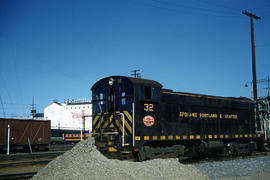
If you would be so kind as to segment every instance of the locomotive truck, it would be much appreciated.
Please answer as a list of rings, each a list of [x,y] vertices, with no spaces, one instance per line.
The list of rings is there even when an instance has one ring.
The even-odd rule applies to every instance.
[[[110,76],[97,81],[92,87],[92,102],[93,120],[92,125],[93,129],[92,133],[95,138],[97,148],[109,158],[128,159],[134,159],[141,161],[157,158],[178,157],[179,159],[214,154],[221,155],[228,155],[249,154],[255,151],[263,149],[264,139],[260,129],[260,121],[256,121],[256,103],[250,99],[246,98],[221,97],[190,93],[176,92],[167,89],[163,89],[161,84],[157,81],[123,76]]]

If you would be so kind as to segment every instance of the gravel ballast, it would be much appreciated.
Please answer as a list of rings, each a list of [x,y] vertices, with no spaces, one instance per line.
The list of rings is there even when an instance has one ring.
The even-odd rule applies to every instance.
[[[179,163],[178,159],[159,159],[151,160],[143,162],[132,162],[108,159],[99,152],[94,144],[94,138],[90,138],[86,140],[79,143],[69,151],[62,155],[58,157],[37,173],[32,179],[35,180],[64,179],[69,180],[73,179],[79,180],[83,179],[106,180],[112,179],[123,180],[198,180],[196,179],[204,180],[209,178],[203,174],[199,171],[193,166],[189,165],[184,165]]]
[[[238,159],[222,161],[208,162],[199,163],[194,165],[195,167],[203,173],[207,175],[210,179],[215,180],[253,180],[255,179],[260,180],[269,180],[270,178],[270,156],[262,156],[264,157],[248,158]]]

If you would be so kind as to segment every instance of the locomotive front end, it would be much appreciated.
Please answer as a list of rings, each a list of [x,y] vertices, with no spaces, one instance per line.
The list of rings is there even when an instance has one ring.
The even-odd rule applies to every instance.
[[[110,158],[124,159],[128,159],[132,157],[133,128],[134,96],[134,89],[133,84],[128,78],[120,76],[112,76],[100,80],[93,85],[92,89],[93,117],[93,121],[92,125],[93,129],[93,135],[95,138],[96,145],[99,150],[105,155]]]

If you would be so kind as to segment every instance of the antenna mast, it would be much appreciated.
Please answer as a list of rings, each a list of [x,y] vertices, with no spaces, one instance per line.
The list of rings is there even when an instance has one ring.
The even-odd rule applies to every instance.
[[[133,72],[133,74],[130,74],[136,78],[141,78],[141,73],[137,73],[141,71],[140,70],[134,70],[130,72]]]

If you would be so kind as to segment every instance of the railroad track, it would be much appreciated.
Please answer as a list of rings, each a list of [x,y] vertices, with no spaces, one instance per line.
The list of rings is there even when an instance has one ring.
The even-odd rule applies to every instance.
[[[9,155],[0,155],[0,180],[9,179],[28,179],[38,172],[41,168],[45,167],[48,163],[58,156],[64,153],[64,151],[60,151],[62,152],[47,152],[28,154],[14,154],[7,156]]]
[[[270,154],[270,148],[269,148],[264,151],[259,152],[255,152],[249,155],[245,155],[231,156],[215,156],[201,157],[185,159],[180,161],[181,163],[186,164],[195,164],[205,162],[223,161],[226,161],[238,159],[243,159],[254,158],[264,156],[269,156]]]
[[[66,151],[71,149],[77,144],[75,143],[73,144],[51,144],[49,148],[51,152],[52,151]]]
[[[16,179],[21,179],[19,180],[25,179],[29,179],[33,177],[37,172],[23,172],[25,173],[21,173],[5,174],[1,174],[0,177],[1,180]]]
[[[58,156],[73,148],[75,144],[53,144],[55,145],[50,145],[50,151],[42,152],[37,152],[29,154],[30,153],[20,153],[8,155],[2,154],[0,154],[0,180],[9,179],[29,179],[37,173],[40,169],[44,167],[51,161]]]
[[[10,167],[9,168],[11,167],[24,166],[36,165],[43,164],[48,164],[48,163],[52,161],[50,160],[45,160],[35,161],[37,160],[33,161],[21,162],[10,163],[4,164],[0,164],[0,168],[6,168]]]

